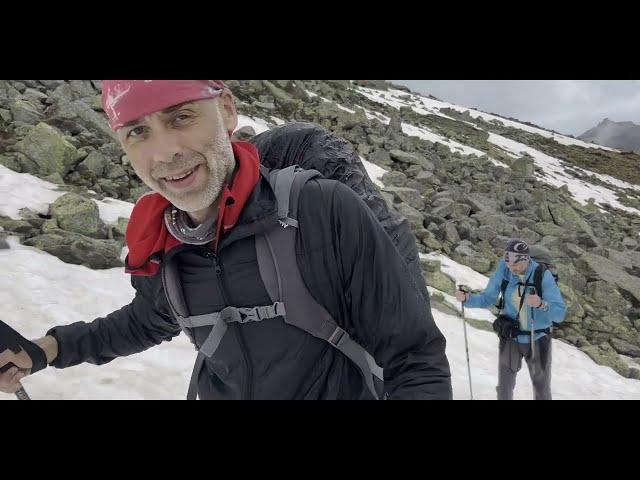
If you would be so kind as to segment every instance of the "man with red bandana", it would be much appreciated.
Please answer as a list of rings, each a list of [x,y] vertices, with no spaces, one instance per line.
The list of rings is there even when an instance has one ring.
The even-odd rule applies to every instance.
[[[177,268],[187,308],[195,316],[230,307],[247,307],[269,303],[269,297],[259,271],[255,247],[256,237],[279,225],[275,195],[259,164],[259,151],[250,143],[230,141],[238,122],[233,96],[221,80],[104,80],[102,100],[105,113],[135,171],[152,191],[137,200],[125,235],[129,251],[125,265],[137,294],[131,303],[105,317],[52,328],[43,338],[33,342],[45,353],[47,365],[64,369],[85,362],[102,365],[119,357],[139,353],[182,332],[162,287],[163,266],[173,261]],[[404,261],[368,207],[354,192],[340,182],[316,177],[304,185],[299,196],[295,257],[304,282],[313,296],[357,343],[367,349],[384,372],[384,399],[448,399],[452,397],[449,365],[445,353],[445,340],[433,321],[427,302],[413,280]],[[356,365],[336,348],[276,317],[264,321],[230,324],[214,355],[205,359],[195,376],[200,399],[374,399]],[[32,363],[24,350],[17,355],[6,349],[3,362],[20,366],[0,375],[0,391],[13,392]],[[192,340],[198,348],[207,340],[212,326],[202,326],[191,330]]]

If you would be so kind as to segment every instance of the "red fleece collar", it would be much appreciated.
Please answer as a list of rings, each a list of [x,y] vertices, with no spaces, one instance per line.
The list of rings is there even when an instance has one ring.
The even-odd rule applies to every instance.
[[[133,210],[128,225],[125,238],[129,251],[126,261],[125,272],[134,275],[148,276],[156,274],[159,269],[159,260],[151,258],[160,253],[166,253],[182,243],[169,233],[164,222],[164,213],[170,202],[158,193],[150,193],[140,197]],[[254,189],[259,179],[259,153],[255,146],[246,142],[232,142],[233,152],[239,166],[230,189],[226,185],[220,198],[218,222],[216,236],[216,246],[222,234],[234,227],[246,203]]]

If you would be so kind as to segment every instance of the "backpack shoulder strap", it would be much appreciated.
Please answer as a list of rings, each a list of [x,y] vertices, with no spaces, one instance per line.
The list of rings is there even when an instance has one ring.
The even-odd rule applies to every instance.
[[[285,322],[329,343],[340,351],[357,365],[363,375],[366,384],[376,399],[380,397],[383,384],[383,372],[368,352],[353,340],[347,332],[338,325],[327,310],[315,300],[307,288],[298,267],[295,246],[298,222],[297,215],[298,211],[297,206],[300,192],[305,183],[321,174],[314,171],[295,171],[288,168],[275,173],[276,179],[272,184],[277,198],[279,221],[283,228],[275,227],[264,234],[256,237],[256,249],[260,274],[272,301],[284,303],[286,309]],[[295,228],[285,228],[291,226]]]
[[[296,164],[281,170],[274,170],[269,173],[269,182],[276,196],[278,213],[278,219],[282,226],[298,226],[297,217],[299,195],[302,188],[309,180],[321,176],[321,173],[315,170],[301,170]]]
[[[501,311],[504,309],[505,301],[505,293],[510,280],[507,276],[508,270],[505,270],[501,284],[500,288],[500,292],[498,302],[496,305],[496,308]]]
[[[187,328],[186,321],[189,317],[189,313],[179,275],[177,267],[177,262],[174,261],[162,262],[161,275],[164,292],[169,306],[174,317],[193,345],[195,346],[195,340],[190,328]],[[202,353],[198,352],[192,373],[188,389],[187,399],[194,400],[197,398],[197,384],[199,373],[202,367],[205,357]]]
[[[534,273],[533,279],[533,283],[535,287],[538,296],[542,297],[543,292],[542,281],[547,267],[541,263],[539,263]]]
[[[175,319],[180,323],[181,320],[189,316],[189,314],[177,268],[177,262],[174,261],[162,262],[161,275],[163,287],[168,304]]]

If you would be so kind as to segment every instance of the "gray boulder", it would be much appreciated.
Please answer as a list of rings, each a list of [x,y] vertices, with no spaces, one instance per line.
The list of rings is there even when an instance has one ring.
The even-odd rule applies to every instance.
[[[123,266],[120,256],[122,244],[115,241],[94,239],[80,234],[53,229],[51,233],[40,235],[24,241],[25,245],[34,247],[49,253],[67,263],[83,265],[93,269],[103,269],[119,267]]]
[[[99,216],[99,210],[96,203],[79,195],[72,193],[67,193],[57,199],[54,203],[50,205],[50,214],[57,222],[60,228],[66,231],[80,234],[95,238],[104,238],[105,227]]]
[[[28,173],[46,175],[57,172],[62,175],[66,174],[73,166],[76,158],[77,152],[76,148],[66,140],[52,127],[44,123],[40,123],[29,131],[26,137],[15,145],[15,150],[23,154],[36,165],[37,171],[26,169]],[[21,165],[25,169],[25,165]],[[29,168],[29,163],[26,167]]]

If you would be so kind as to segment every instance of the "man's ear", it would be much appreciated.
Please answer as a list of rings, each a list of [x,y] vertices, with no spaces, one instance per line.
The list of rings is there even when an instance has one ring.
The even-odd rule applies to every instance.
[[[237,127],[238,123],[237,112],[233,95],[229,89],[225,88],[220,96],[220,109],[225,126],[230,136],[234,132]]]

